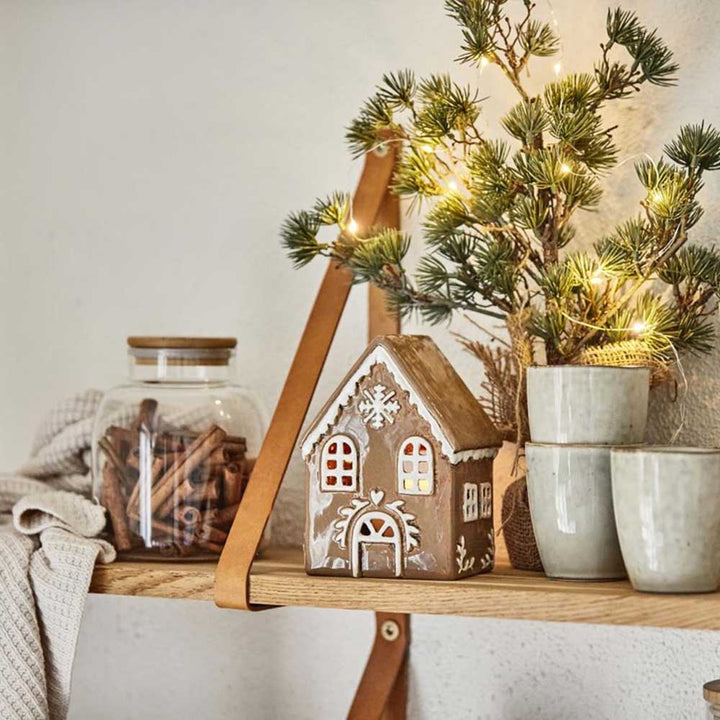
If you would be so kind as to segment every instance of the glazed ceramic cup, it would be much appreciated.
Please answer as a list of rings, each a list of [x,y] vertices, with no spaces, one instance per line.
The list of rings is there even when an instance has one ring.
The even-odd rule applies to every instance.
[[[720,449],[647,446],[635,448],[613,448],[612,453],[612,482],[615,513],[621,548],[630,579],[635,589],[650,592],[678,593],[707,592],[716,590],[720,581]]]
[[[585,445],[536,444],[530,442],[526,448],[528,497],[536,540],[545,571],[549,577],[583,580],[604,580],[625,578],[626,574],[618,541],[613,511],[611,483],[610,448]]]
[[[614,445],[638,444],[643,442],[646,427],[650,373],[649,368],[564,365],[556,366],[529,367],[527,371],[527,386],[530,432],[533,442]]]

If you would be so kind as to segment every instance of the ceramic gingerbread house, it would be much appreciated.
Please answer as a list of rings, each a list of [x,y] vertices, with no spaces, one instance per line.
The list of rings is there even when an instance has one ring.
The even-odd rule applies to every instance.
[[[310,574],[353,576],[455,579],[491,570],[494,560],[492,464],[502,439],[468,388],[429,336],[382,336],[371,343],[313,422],[300,446],[307,466],[307,514],[305,548],[306,571]]]

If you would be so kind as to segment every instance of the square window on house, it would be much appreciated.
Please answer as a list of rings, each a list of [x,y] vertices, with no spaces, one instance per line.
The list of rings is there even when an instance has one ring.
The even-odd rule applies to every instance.
[[[492,484],[489,482],[485,482],[480,484],[480,517],[485,519],[492,516]]]
[[[465,483],[463,487],[463,516],[464,522],[470,522],[478,520],[478,488],[476,483]]]

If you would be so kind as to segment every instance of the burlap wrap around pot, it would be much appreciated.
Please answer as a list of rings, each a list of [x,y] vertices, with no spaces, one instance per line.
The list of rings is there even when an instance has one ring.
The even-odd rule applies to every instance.
[[[502,522],[502,530],[511,564],[516,569],[536,571],[544,571],[536,543],[529,507],[527,485],[525,477],[521,477],[513,482],[508,486],[503,498],[501,518]]]

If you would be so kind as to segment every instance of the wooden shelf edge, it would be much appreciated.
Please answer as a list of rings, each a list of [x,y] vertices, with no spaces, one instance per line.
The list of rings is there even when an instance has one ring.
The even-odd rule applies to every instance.
[[[542,575],[518,572],[502,566],[492,573],[454,582],[365,579],[309,576],[304,573],[300,549],[273,549],[254,564],[250,586],[250,602],[266,605],[316,607],[421,614],[434,614],[542,621],[720,630],[720,594],[688,595],[653,595],[634,592],[628,582],[583,583],[549,580]],[[97,567],[90,588],[94,593],[213,601],[215,564],[211,563],[117,563]]]

